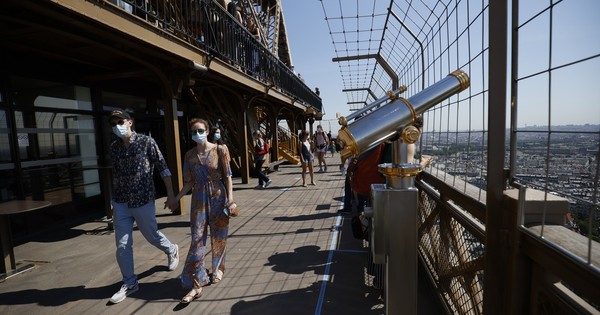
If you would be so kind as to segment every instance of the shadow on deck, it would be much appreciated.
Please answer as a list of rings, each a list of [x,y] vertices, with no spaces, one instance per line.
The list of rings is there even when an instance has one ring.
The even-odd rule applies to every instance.
[[[107,300],[121,286],[121,277],[114,255],[114,235],[103,222],[89,222],[74,227],[40,233],[30,241],[15,248],[15,254],[20,263],[35,263],[35,268],[0,283],[0,314],[47,314],[51,313],[72,314],[134,313],[157,314],[169,313],[192,314],[384,314],[384,302],[380,299],[381,291],[373,287],[374,277],[368,274],[367,249],[364,242],[353,238],[350,226],[351,214],[339,214],[343,192],[343,178],[337,170],[338,157],[328,159],[330,172],[314,174],[317,186],[301,187],[300,166],[281,165],[278,172],[269,174],[274,183],[266,190],[254,190],[255,182],[241,184],[239,179],[234,180],[235,198],[241,210],[240,217],[231,218],[225,276],[219,284],[205,287],[201,298],[187,305],[180,304],[179,300],[186,292],[180,288],[179,278],[189,246],[189,231],[188,214],[174,215],[162,209],[163,199],[157,200],[157,217],[160,229],[172,242],[179,244],[182,257],[178,268],[170,273],[167,269],[165,255],[147,243],[136,229],[134,233],[135,270],[139,273],[140,290],[118,304],[112,306]],[[419,314],[442,314],[441,309],[426,280],[420,276]],[[206,247],[210,256],[210,243]],[[189,208],[189,199],[184,204]]]

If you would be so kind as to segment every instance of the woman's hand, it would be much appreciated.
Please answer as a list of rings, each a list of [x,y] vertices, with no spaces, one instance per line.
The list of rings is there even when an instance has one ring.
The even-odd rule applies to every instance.
[[[162,209],[166,209],[167,207],[172,211],[176,210],[179,206],[179,202],[173,198],[167,197],[167,199],[164,204],[164,208]]]

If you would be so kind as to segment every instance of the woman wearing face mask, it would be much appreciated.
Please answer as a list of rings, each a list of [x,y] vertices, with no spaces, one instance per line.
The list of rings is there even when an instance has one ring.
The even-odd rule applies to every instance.
[[[208,141],[212,143],[225,146],[225,144],[222,138],[221,132],[220,128],[216,127],[212,127],[208,136]]]
[[[174,198],[169,206],[172,210],[176,209],[179,200],[192,188],[190,217],[191,223],[191,245],[181,277],[182,287],[190,291],[182,298],[181,303],[188,303],[201,296],[202,288],[210,283],[216,284],[222,279],[225,269],[225,249],[228,233],[229,218],[223,211],[227,206],[230,210],[234,208],[229,152],[226,146],[211,143],[207,140],[209,124],[206,120],[195,118],[190,121],[192,140],[196,142],[196,146],[185,154],[183,168],[184,184],[181,190]],[[204,263],[204,254],[208,228],[210,228],[212,255],[212,265],[213,271],[210,278]]]

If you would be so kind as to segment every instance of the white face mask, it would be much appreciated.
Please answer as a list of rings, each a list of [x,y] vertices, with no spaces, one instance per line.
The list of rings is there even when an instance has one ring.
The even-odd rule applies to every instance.
[[[112,127],[112,130],[115,135],[120,138],[122,138],[128,135],[128,127],[124,124],[120,125],[117,125]]]
[[[221,137],[220,133],[215,133],[214,136],[215,141],[216,140],[220,140],[221,138]]]
[[[192,140],[196,142],[197,143],[205,143],[207,140],[207,134],[205,133],[201,134],[195,133],[192,136]]]

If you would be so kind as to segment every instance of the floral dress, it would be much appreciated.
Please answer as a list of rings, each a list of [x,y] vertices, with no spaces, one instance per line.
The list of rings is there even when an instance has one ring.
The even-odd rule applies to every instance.
[[[190,289],[207,285],[210,281],[204,262],[208,228],[210,228],[212,255],[212,263],[213,271],[218,267],[221,271],[225,271],[225,249],[228,233],[229,217],[223,213],[227,199],[227,192],[223,180],[226,175],[231,175],[229,152],[226,147],[220,145],[210,150],[205,158],[200,157],[196,148],[188,151],[184,158],[183,173],[185,182],[194,181],[194,185],[192,189],[190,217],[191,227],[191,243],[181,278],[181,284],[183,288]]]

